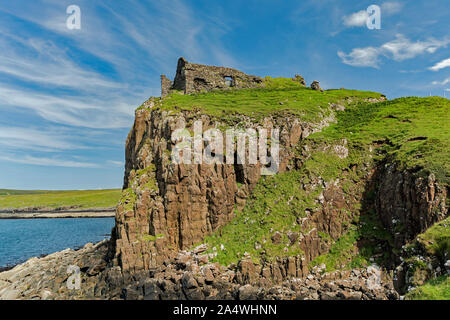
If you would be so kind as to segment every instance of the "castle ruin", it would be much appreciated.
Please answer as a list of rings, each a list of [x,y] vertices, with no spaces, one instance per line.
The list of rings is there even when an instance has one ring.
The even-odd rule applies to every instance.
[[[178,60],[176,75],[173,82],[165,75],[161,75],[161,97],[163,98],[170,94],[173,90],[185,94],[208,92],[214,90],[241,89],[246,88],[254,88],[263,86],[263,79],[256,76],[246,74],[236,69],[224,67],[210,66],[190,63],[182,57]]]

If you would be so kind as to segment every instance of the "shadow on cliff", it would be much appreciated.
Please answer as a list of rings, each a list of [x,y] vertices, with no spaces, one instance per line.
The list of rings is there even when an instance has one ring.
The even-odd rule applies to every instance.
[[[377,198],[380,197],[379,190],[379,182],[382,175],[382,163],[375,166],[373,173],[364,185],[364,189],[361,200],[361,209],[358,224],[358,231],[360,236],[357,245],[360,255],[368,261],[374,263],[387,270],[393,270],[399,262],[398,250],[394,248],[393,236],[388,229],[384,226],[378,213],[377,202]]]

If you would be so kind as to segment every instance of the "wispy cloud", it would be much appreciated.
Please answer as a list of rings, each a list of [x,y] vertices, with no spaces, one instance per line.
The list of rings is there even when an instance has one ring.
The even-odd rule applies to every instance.
[[[347,54],[341,51],[338,51],[338,55],[341,59],[343,63],[353,66],[362,67],[371,67],[375,68],[379,67],[380,57],[384,56],[385,57],[397,61],[401,61],[412,58],[427,53],[433,53],[441,47],[446,47],[450,41],[449,39],[439,40],[430,38],[425,41],[420,41],[412,42],[401,34],[397,34],[395,39],[385,43],[379,47],[354,48],[351,52]]]
[[[149,70],[162,73],[173,70],[177,58],[182,55],[191,60],[236,66],[236,62],[219,39],[229,28],[224,21],[216,21],[205,16],[199,17],[199,13],[194,11],[182,1],[157,1],[145,5],[140,2],[132,1],[132,5],[119,3],[114,5],[102,2],[96,10],[84,10],[87,5],[80,4],[83,18],[82,28],[79,32],[67,30],[65,23],[65,6],[61,1],[49,0],[40,15],[35,15],[37,8],[30,10],[9,10],[8,13],[66,39],[82,54],[91,54],[113,68],[116,77],[113,79],[78,62],[65,46],[47,39],[39,39],[34,36],[15,35],[13,31],[0,27],[0,72],[14,78],[44,87],[45,91],[10,85],[8,80],[0,90],[0,106],[32,109],[39,116],[49,121],[72,126],[109,129],[127,127],[131,125],[133,110],[150,95],[159,96],[159,77],[148,77]],[[47,93],[50,87],[61,90]],[[69,95],[63,91],[68,88],[72,91]]]
[[[448,39],[441,40],[433,39],[429,39],[425,41],[420,41],[412,42],[401,34],[398,34],[395,40],[386,43],[381,46],[380,51],[381,54],[390,55],[393,60],[400,61],[413,58],[421,54],[428,53],[434,53],[438,49],[442,47],[446,47],[448,43],[450,43]]]
[[[88,91],[103,89],[115,89],[127,87],[122,83],[108,80],[96,72],[84,69],[73,62],[68,56],[66,50],[59,47],[51,41],[34,38],[23,39],[16,36],[3,33],[0,30],[0,72],[19,78],[23,80],[37,83],[41,85],[49,85],[61,87],[66,87]]]
[[[343,17],[343,22],[345,26],[352,27],[361,27],[366,26],[366,21],[369,16],[366,10],[361,10],[361,11],[354,13],[350,15],[346,16]]]
[[[435,85],[439,85],[443,86],[449,83],[450,83],[450,77],[448,78],[447,78],[442,81],[433,81],[432,84]]]
[[[401,12],[403,8],[404,4],[400,2],[396,1],[390,1],[382,3],[381,8],[382,15],[392,15]]]
[[[345,15],[342,19],[344,26],[351,27],[366,27],[366,22],[369,17],[369,15],[366,9],[347,15]],[[394,1],[391,1],[382,3],[380,8],[382,16],[389,16],[400,12],[403,7],[403,3]]]
[[[438,71],[445,68],[450,67],[450,58],[443,60],[437,63],[433,66],[429,68],[429,70],[436,71]]]
[[[378,66],[380,53],[378,48],[372,47],[368,47],[364,48],[356,48],[352,50],[348,55],[341,51],[338,51],[338,55],[341,59],[343,63],[353,66],[360,67],[372,67],[377,68]]]
[[[20,127],[0,126],[0,144],[4,147],[13,148],[19,150],[24,150],[22,149],[50,152],[56,152],[64,150],[84,149],[85,147],[69,141],[69,137],[62,136],[60,131],[53,131],[51,130],[46,132],[41,128],[40,130]]]
[[[24,95],[24,89],[18,88],[9,88],[3,85],[0,89],[0,110],[9,107],[24,108],[32,110],[41,117],[49,121],[72,126],[103,129],[121,128],[130,126],[132,119],[133,111],[137,106],[125,103],[118,97],[110,97],[103,100],[99,98],[87,97],[62,96],[58,97],[50,94],[33,92],[30,88]]]
[[[107,163],[115,166],[122,167],[124,166],[124,162],[122,161],[108,160]]]
[[[36,157],[28,155],[20,156],[8,156],[0,155],[0,160],[9,162],[25,164],[31,165],[42,166],[59,167],[82,168],[95,168],[99,167],[97,164],[85,162],[81,162],[56,158]]]

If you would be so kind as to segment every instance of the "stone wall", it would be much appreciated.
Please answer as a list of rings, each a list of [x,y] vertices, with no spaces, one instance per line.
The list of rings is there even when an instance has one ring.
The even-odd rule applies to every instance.
[[[170,92],[172,85],[172,81],[164,75],[161,75],[161,97],[163,97],[167,96]]]
[[[238,89],[249,88],[254,88],[263,86],[263,79],[259,77],[246,74],[233,68],[210,66],[190,63],[183,58],[179,58],[178,62],[176,74],[173,84],[165,75],[161,75],[161,97],[167,96],[170,92],[172,90],[186,94],[205,92],[216,90]]]

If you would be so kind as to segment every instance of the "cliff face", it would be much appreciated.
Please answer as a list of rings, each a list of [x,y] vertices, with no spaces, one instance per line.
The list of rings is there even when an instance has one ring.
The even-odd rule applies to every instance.
[[[425,177],[416,177],[408,171],[401,171],[397,170],[395,165],[389,165],[381,170],[379,181],[379,187],[376,207],[384,226],[392,233],[394,247],[398,249],[406,243],[411,241],[419,234],[424,232],[435,223],[445,218],[448,214],[448,210],[446,206],[447,190],[443,185],[437,182],[433,173]]]
[[[124,197],[118,207],[114,232],[115,250],[115,261],[125,270],[134,270],[147,269],[158,265],[177,250],[187,249],[202,241],[206,235],[210,234],[226,224],[234,217],[235,209],[242,209],[248,196],[261,176],[261,164],[202,164],[194,165],[176,164],[171,161],[171,152],[175,144],[171,139],[172,134],[176,129],[185,128],[192,130],[192,121],[202,119],[203,130],[214,127],[218,128],[227,125],[211,117],[192,111],[185,111],[173,113],[154,108],[155,101],[150,101],[146,108],[137,110],[135,123],[128,137],[126,145],[126,166],[124,184]],[[315,123],[302,122],[297,117],[282,118],[268,117],[262,121],[265,128],[280,128],[280,149],[279,172],[285,172],[293,155],[292,149],[303,138],[327,125],[333,118],[325,118]],[[248,128],[255,128],[259,125],[243,117],[242,122]]]

